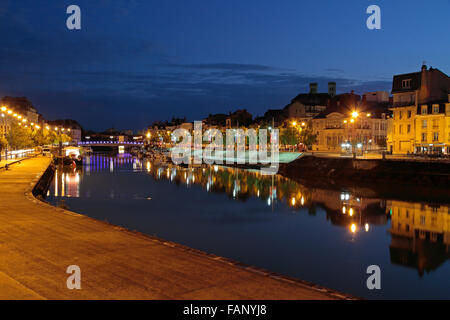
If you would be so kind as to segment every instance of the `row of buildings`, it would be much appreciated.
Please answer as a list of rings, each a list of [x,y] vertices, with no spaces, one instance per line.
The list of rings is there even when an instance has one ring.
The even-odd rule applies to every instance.
[[[68,119],[51,121],[47,120],[43,117],[26,97],[12,97],[6,96],[0,99],[0,106],[12,111],[12,114],[1,112],[2,119],[0,123],[0,134],[5,135],[9,132],[12,122],[18,120],[11,115],[13,114],[18,114],[30,123],[35,124],[41,124],[41,127],[44,128],[44,124],[52,129],[57,128],[63,128],[65,129],[64,133],[70,136],[74,142],[81,141],[83,129],[77,121]]]
[[[318,83],[310,83],[309,93],[301,93],[282,109],[270,109],[261,117],[254,118],[245,110],[238,110],[234,113],[210,115],[203,120],[203,128],[218,128],[222,129],[242,126],[249,127],[266,127],[271,126],[282,128],[297,126],[299,130],[308,125],[316,136],[316,141],[312,146],[312,151],[343,152],[368,151],[387,150],[394,154],[431,153],[436,154],[450,154],[450,77],[437,69],[423,65],[419,72],[395,75],[392,84],[392,97],[388,91],[369,92],[359,95],[353,92],[336,95],[336,82],[329,82],[327,92],[318,92]],[[192,124],[185,120],[180,122],[156,123],[147,129],[150,130],[183,128],[192,130]]]

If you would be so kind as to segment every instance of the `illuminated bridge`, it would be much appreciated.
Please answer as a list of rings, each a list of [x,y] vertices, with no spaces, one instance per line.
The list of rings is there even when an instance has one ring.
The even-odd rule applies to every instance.
[[[134,142],[122,141],[124,142],[116,141],[86,141],[82,142],[78,142],[78,146],[87,146],[96,147],[94,146],[103,147],[112,147],[127,146],[131,147],[136,146],[142,146],[145,144],[142,142]]]

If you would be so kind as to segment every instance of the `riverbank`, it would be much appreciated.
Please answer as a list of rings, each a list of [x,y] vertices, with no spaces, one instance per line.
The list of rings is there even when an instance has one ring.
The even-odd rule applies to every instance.
[[[0,299],[7,299],[342,299],[351,297],[298,280],[282,276],[182,246],[177,244],[123,229],[85,216],[53,207],[36,199],[32,194],[50,164],[50,158],[38,157],[17,164],[7,171],[0,172]],[[66,270],[69,265],[78,265],[81,269],[81,290],[69,290],[66,286],[67,277]]]
[[[381,197],[418,200],[423,199],[429,201],[447,201],[450,197],[450,162],[429,162],[411,161],[398,159],[394,160],[337,158],[316,157],[308,155],[287,164],[280,164],[279,173],[291,179],[298,181],[306,186],[313,187],[340,190],[355,190],[355,194],[362,191],[361,196]]]

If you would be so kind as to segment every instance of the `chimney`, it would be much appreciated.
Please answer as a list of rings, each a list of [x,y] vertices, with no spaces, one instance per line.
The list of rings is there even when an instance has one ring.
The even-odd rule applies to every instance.
[[[426,71],[427,70],[427,66],[424,64],[423,63],[421,70],[422,71]]]
[[[334,97],[336,94],[336,82],[328,82],[328,94],[332,97]]]
[[[316,94],[317,93],[318,85],[317,83],[310,83],[310,92],[308,93],[312,94]]]

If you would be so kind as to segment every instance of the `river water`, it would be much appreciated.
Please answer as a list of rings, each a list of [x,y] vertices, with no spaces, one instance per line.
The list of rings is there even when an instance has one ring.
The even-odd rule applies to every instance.
[[[389,199],[359,198],[347,190],[335,191],[309,188],[281,176],[262,176],[259,172],[218,166],[199,168],[170,167],[136,159],[127,154],[116,157],[96,154],[85,159],[83,168],[76,170],[58,170],[46,198],[51,203],[88,216],[205,251],[365,298],[414,299],[450,298],[450,263],[446,262],[450,255],[450,204],[418,202]],[[367,289],[367,266],[378,265],[381,271],[381,290]]]

